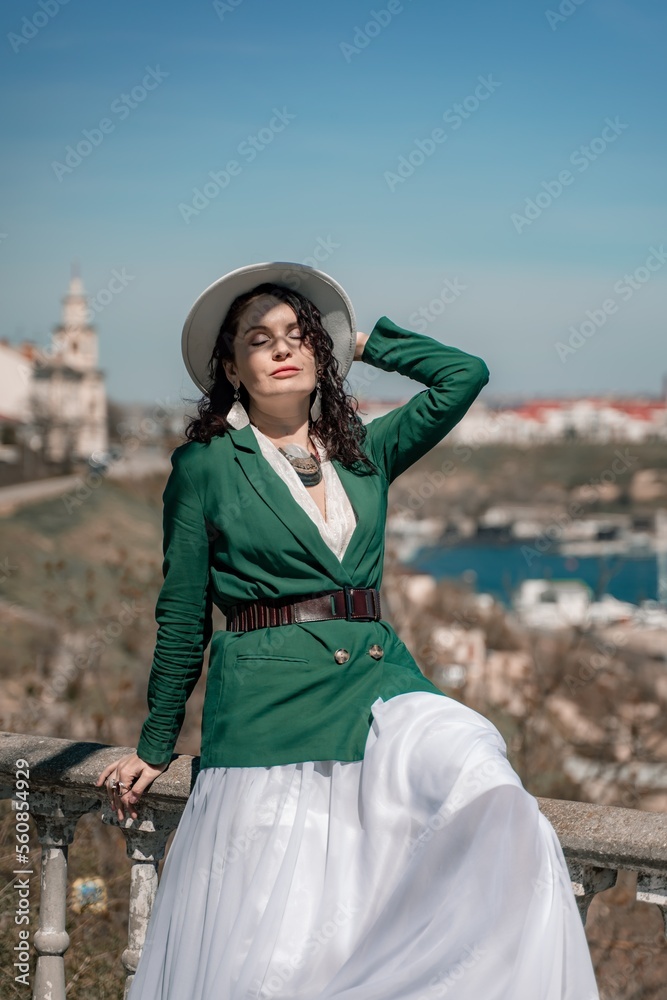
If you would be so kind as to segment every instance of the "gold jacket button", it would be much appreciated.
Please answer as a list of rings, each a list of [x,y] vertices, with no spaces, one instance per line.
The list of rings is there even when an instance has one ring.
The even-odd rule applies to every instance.
[[[372,644],[368,651],[371,656],[376,659],[380,659],[383,655],[384,650],[382,646],[378,644]]]
[[[334,654],[334,658],[337,663],[341,664],[346,662],[350,658],[350,654],[348,650],[344,648],[338,648]]]

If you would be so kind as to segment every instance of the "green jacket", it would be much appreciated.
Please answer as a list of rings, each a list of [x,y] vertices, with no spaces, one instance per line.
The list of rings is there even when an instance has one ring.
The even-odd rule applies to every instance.
[[[359,520],[341,562],[325,543],[312,519],[293,499],[286,484],[264,458],[250,425],[213,438],[209,444],[190,441],[176,448],[171,457],[173,467],[164,491],[164,579],[155,611],[158,630],[147,695],[149,713],[142,728],[136,753],[145,761],[159,765],[171,757],[184,718],[186,702],[202,672],[205,649],[211,642],[203,710],[200,766],[266,766],[311,760],[362,760],[375,700],[414,690],[443,694],[423,673],[388,621],[334,620],[268,627],[245,632],[212,630],[212,601],[226,614],[234,603],[264,597],[284,597],[351,586],[381,588],[388,485],[436,444],[459,422],[490,377],[487,366],[479,357],[402,328],[383,315],[374,326],[360,359],[374,367],[408,376],[427,386],[406,403],[367,423],[363,448],[379,470],[374,474],[355,472],[332,460]],[[349,659],[340,665],[333,655],[341,647],[349,651]],[[368,651],[376,643],[383,648],[378,660]]]

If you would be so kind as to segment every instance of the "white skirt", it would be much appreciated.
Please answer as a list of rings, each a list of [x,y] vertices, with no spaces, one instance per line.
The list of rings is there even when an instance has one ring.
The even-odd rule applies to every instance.
[[[199,772],[165,860],[145,942],[128,1000],[434,1000],[599,1000],[591,959],[562,850],[554,830],[507,760],[505,741],[491,721],[453,699],[425,692],[409,692],[376,702],[362,762],[307,762],[262,767],[206,768]]]

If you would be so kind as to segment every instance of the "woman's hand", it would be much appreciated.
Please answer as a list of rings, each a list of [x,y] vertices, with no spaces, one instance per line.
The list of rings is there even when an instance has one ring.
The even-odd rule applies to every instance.
[[[354,360],[358,361],[361,360],[361,356],[366,343],[370,335],[362,333],[357,330],[356,339],[356,344],[354,356]]]
[[[124,756],[106,767],[100,774],[96,782],[98,787],[105,783],[110,776],[112,781],[107,784],[107,790],[112,808],[116,811],[119,822],[124,819],[124,808],[134,820],[138,816],[134,807],[141,795],[158,776],[167,768],[169,761],[157,766],[151,765],[144,761],[134,752]],[[115,788],[111,787],[113,782],[117,783]]]

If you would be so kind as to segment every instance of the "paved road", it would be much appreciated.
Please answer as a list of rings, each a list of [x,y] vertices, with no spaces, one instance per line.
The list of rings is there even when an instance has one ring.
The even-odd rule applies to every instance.
[[[107,473],[110,478],[140,478],[144,476],[162,473],[167,474],[171,468],[170,456],[160,451],[145,449],[139,449],[116,461],[111,464]]]
[[[18,507],[48,498],[62,495],[75,489],[80,483],[80,476],[63,476],[13,485],[0,488],[0,515],[7,515]]]
[[[0,487],[0,516],[6,516],[18,507],[52,497],[60,496],[81,488],[87,484],[93,487],[100,484],[96,474],[84,471],[79,474],[57,477]],[[171,467],[169,456],[155,450],[141,449],[113,462],[103,476],[111,479],[138,478],[148,475],[159,474],[167,475]]]

